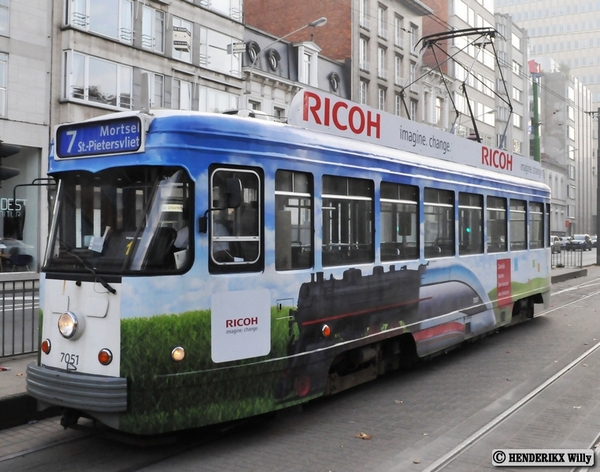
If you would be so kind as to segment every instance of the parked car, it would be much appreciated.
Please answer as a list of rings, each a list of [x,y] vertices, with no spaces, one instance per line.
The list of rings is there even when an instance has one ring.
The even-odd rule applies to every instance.
[[[562,248],[561,247],[561,239],[557,236],[551,236],[550,238],[550,242],[551,252],[554,253],[561,253]]]
[[[568,246],[569,246],[573,249],[580,248],[581,246],[582,250],[587,250],[591,251],[592,247],[592,242],[590,236],[587,234],[574,234],[568,242]]]
[[[595,248],[597,247],[597,235],[592,235],[591,238],[592,243],[592,247]]]

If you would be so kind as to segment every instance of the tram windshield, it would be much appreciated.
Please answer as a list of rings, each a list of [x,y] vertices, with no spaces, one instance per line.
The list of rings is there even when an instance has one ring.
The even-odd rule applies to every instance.
[[[54,219],[43,271],[82,272],[101,274],[164,273],[181,272],[189,268],[192,261],[191,233],[193,192],[192,183],[186,171],[179,168],[167,167],[136,166],[110,169],[95,173],[77,171],[60,174]]]

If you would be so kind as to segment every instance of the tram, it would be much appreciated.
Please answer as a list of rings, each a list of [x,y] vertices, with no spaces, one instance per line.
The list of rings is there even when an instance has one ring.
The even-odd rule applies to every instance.
[[[550,288],[549,195],[538,163],[326,94],[305,89],[293,100],[289,125],[231,115],[175,111],[121,112],[86,121],[61,125],[56,130],[48,172],[59,184],[41,276],[40,351],[38,361],[27,368],[27,392],[38,400],[38,407],[62,406],[64,427],[76,425],[80,418],[90,418],[122,432],[150,435],[235,420],[300,404],[322,395],[339,392],[420,358],[433,356],[498,329],[533,317],[535,303],[548,305]]]

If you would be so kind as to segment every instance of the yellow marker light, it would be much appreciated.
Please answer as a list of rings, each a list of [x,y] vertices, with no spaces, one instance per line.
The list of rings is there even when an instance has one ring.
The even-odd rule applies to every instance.
[[[51,343],[49,339],[45,339],[41,344],[41,351],[48,355],[50,353],[51,349]]]
[[[331,335],[331,329],[328,325],[324,324],[322,328],[322,332],[323,336],[327,338],[328,337]]]
[[[177,362],[182,361],[185,357],[185,351],[183,347],[177,347],[172,350],[171,355],[172,359]]]
[[[110,364],[112,362],[113,358],[112,352],[108,349],[104,348],[99,351],[98,356],[98,360],[101,364],[106,366]]]

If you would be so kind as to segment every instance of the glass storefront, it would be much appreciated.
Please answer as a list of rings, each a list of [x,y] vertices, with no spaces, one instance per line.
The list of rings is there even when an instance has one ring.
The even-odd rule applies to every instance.
[[[41,187],[28,185],[40,177],[40,149],[21,147],[19,153],[0,159],[0,268],[1,272],[37,271],[39,267],[40,224],[39,207]]]

